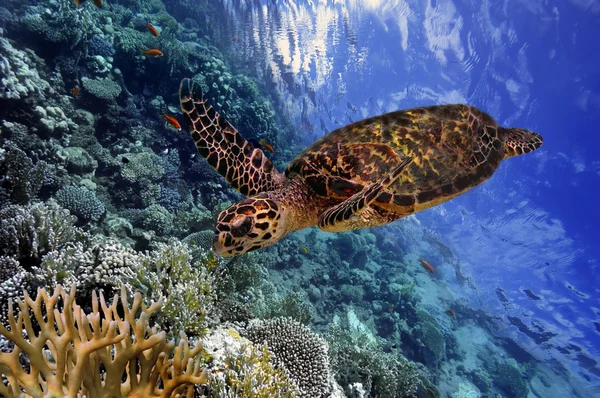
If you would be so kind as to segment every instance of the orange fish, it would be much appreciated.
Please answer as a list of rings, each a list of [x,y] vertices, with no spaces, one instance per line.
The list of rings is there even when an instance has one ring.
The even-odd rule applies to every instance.
[[[79,93],[79,89],[76,85],[75,87],[73,87],[72,91],[72,95],[75,97],[77,97]]]
[[[428,262],[426,260],[420,259],[419,260],[425,269],[433,274],[434,273],[434,269],[432,265]]]
[[[265,148],[267,150],[272,153],[275,151],[273,146],[267,143],[265,139],[261,139],[259,142],[259,144]]]
[[[164,55],[161,50],[155,49],[149,49],[147,50],[143,50],[142,53],[144,55],[147,57],[159,57]]]
[[[83,0],[74,0],[74,2],[77,8],[79,5],[80,5]]]
[[[181,130],[181,126],[177,119],[175,117],[165,114],[163,116],[166,120],[169,125],[174,128],[178,130]]]
[[[453,317],[456,317],[456,315],[455,311],[451,310],[453,309],[449,309],[446,311],[446,315],[447,314]]]
[[[103,8],[103,5],[102,0],[94,0],[94,4],[99,8]]]
[[[158,38],[159,36],[159,34],[156,28],[152,25],[148,23],[147,25],[147,29],[156,37]]]

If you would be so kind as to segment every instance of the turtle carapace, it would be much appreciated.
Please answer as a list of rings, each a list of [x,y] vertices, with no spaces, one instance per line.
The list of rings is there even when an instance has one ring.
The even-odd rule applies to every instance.
[[[397,219],[445,202],[484,182],[493,174],[503,160],[538,149],[544,142],[539,134],[524,129],[500,127],[489,115],[474,107],[460,104],[423,107],[389,113],[359,121],[333,131],[321,138],[290,162],[284,173],[279,173],[261,150],[245,139],[201,97],[196,96],[191,80],[185,78],[180,85],[180,102],[184,117],[198,152],[237,190],[248,197],[219,213],[213,245],[214,252],[226,256],[234,256],[271,245],[290,232],[315,225],[325,231],[338,232],[385,225]]]

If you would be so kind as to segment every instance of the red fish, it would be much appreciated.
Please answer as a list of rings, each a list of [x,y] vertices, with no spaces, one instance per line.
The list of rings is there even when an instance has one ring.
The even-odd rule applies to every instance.
[[[178,130],[181,130],[181,126],[177,119],[175,117],[165,114],[163,116],[166,120],[169,125],[174,128]]]
[[[159,34],[156,28],[152,25],[148,23],[147,25],[147,29],[156,37],[158,38],[159,36]]]
[[[273,146],[267,143],[265,139],[261,139],[259,142],[259,144],[265,148],[268,151],[272,153],[274,153],[275,150]]]
[[[94,4],[99,8],[103,8],[103,5],[102,0],[94,0]]]
[[[76,85],[75,87],[73,87],[72,91],[72,95],[75,97],[77,97],[79,93],[79,89]]]
[[[147,57],[159,57],[164,55],[161,50],[155,49],[149,49],[147,50],[143,50],[142,53],[144,55]]]
[[[426,260],[420,259],[419,260],[424,268],[428,271],[434,274],[434,269],[432,265],[428,262]]]
[[[456,315],[455,311],[451,310],[453,309],[448,309],[446,312],[446,314],[450,315],[448,316],[456,317]]]

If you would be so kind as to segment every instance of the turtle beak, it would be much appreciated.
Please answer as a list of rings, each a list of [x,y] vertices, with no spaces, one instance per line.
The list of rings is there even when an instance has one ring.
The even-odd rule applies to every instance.
[[[229,256],[232,254],[228,253],[227,247],[225,247],[223,243],[221,238],[221,234],[217,232],[214,237],[213,242],[212,249],[214,253],[220,255],[225,256]]]
[[[227,256],[227,249],[223,244],[219,238],[220,238],[220,234],[216,233],[214,238],[213,241],[213,253],[218,254],[222,256]]]

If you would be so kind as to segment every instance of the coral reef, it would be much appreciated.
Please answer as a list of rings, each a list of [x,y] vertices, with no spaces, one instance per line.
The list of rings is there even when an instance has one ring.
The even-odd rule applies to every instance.
[[[19,204],[26,204],[33,200],[45,187],[54,185],[54,181],[56,177],[55,167],[43,160],[35,162],[23,151],[10,141],[5,141],[2,156],[0,156],[0,171],[4,179],[7,192],[13,202]]]
[[[266,156],[282,171],[299,144],[309,138],[295,127],[285,105],[277,101],[272,82],[238,62],[229,47],[234,40],[223,21],[219,2],[185,0],[176,2],[123,0],[96,7],[91,1],[78,5],[64,1],[44,0],[37,2],[7,2],[0,9],[0,323],[12,322],[10,330],[2,329],[9,342],[2,341],[1,371],[7,377],[0,390],[3,396],[37,395],[43,387],[60,397],[75,391],[92,397],[101,384],[109,395],[170,396],[190,381],[207,383],[196,387],[196,397],[342,396],[336,381],[350,397],[439,397],[429,379],[444,387],[444,394],[474,395],[475,385],[483,395],[527,396],[528,387],[519,363],[502,359],[487,362],[490,352],[480,353],[474,367],[463,366],[467,361],[456,332],[468,318],[446,294],[441,302],[434,295],[446,288],[443,277],[423,278],[411,265],[416,254],[404,227],[326,235],[315,229],[301,231],[269,248],[231,259],[211,253],[217,214],[241,197],[199,156],[187,133],[170,127],[162,115],[171,115],[183,124],[175,93],[182,76],[192,77],[213,106],[248,139],[264,139],[276,148]],[[60,380],[60,374],[72,375],[83,363],[94,364],[96,370]],[[28,321],[27,312],[39,305],[46,319]],[[110,306],[94,296],[99,289],[106,297],[123,292]],[[9,302],[20,299],[20,319],[9,313]],[[189,349],[180,331],[206,348]],[[146,49],[161,49],[163,57],[150,58],[141,54]],[[42,291],[36,300],[29,297],[37,288],[56,289],[52,297]],[[342,314],[347,314],[346,332],[334,325]],[[95,331],[89,342],[72,331]],[[32,360],[41,344],[51,354]],[[149,376],[166,382],[144,387]],[[136,292],[155,304],[145,308]],[[178,341],[178,358],[167,360]],[[453,307],[460,316],[451,318],[444,312]],[[208,373],[198,375],[198,357]],[[148,31],[149,22],[158,30],[158,38]],[[190,358],[194,377],[184,371]],[[125,366],[110,355],[137,365]],[[69,294],[59,286],[76,286]],[[17,367],[16,356],[23,357],[23,367]],[[93,305],[81,309],[74,301]],[[327,332],[327,344],[317,334]]]
[[[91,79],[83,76],[82,81],[82,85],[85,90],[90,94],[96,98],[103,100],[110,101],[114,100],[120,95],[122,90],[120,85],[116,82],[110,78],[98,79]]]
[[[54,202],[48,202],[25,206],[13,205],[0,210],[0,255],[7,255],[13,257],[25,266],[35,265],[39,264],[43,256],[52,250],[57,250],[68,245],[73,242],[85,242],[88,238],[87,234],[80,229],[74,226],[74,220],[67,210],[63,209]]]
[[[353,333],[343,330],[339,327],[333,327],[326,336],[329,343],[329,353],[332,363],[332,367],[337,381],[345,389],[348,394],[352,394],[358,384],[370,395],[380,397],[408,397],[413,396],[420,390],[428,390],[435,395],[435,390],[428,386],[426,378],[418,371],[416,365],[400,355],[384,352],[379,344],[375,342],[365,333]]]
[[[59,285],[51,296],[42,288],[35,299],[25,295],[24,300],[18,302],[19,314],[14,314],[12,304],[8,304],[10,330],[0,325],[0,334],[14,343],[13,351],[0,353],[0,367],[7,380],[7,384],[0,383],[0,393],[6,397],[22,396],[21,388],[30,396],[133,396],[156,397],[193,396],[192,384],[204,384],[207,380],[207,372],[201,368],[198,354],[202,349],[201,344],[190,349],[187,337],[182,332],[178,344],[166,340],[166,333],[150,327],[149,319],[161,306],[160,301],[145,307],[141,295],[136,294],[130,306],[125,290],[108,305],[101,292],[99,299],[94,292],[92,300],[92,311],[87,313],[75,302],[75,286],[68,294]],[[23,369],[20,362],[21,355],[25,355],[30,363],[29,370]],[[39,333],[33,328],[33,318],[39,327]],[[62,308],[57,307],[58,300],[62,300]],[[26,332],[27,340],[23,336],[22,331]],[[30,310],[34,317],[30,320]],[[44,354],[47,349],[50,355]]]
[[[271,397],[292,398],[302,396],[297,386],[290,381],[283,370],[275,368],[272,363],[272,355],[265,346],[248,345],[243,347],[238,353],[227,355],[224,362],[225,368],[222,376],[212,376],[211,381],[213,388],[213,396],[217,397],[226,396],[246,397],[250,398]]]
[[[276,365],[283,370],[292,381],[298,385],[301,397],[324,397],[331,389],[329,382],[329,362],[327,354],[327,345],[324,340],[315,334],[307,327],[289,318],[275,318],[270,320],[252,322],[248,328],[248,335],[250,340],[258,344],[264,344],[273,352]]]
[[[22,268],[17,260],[7,256],[0,256],[0,323],[5,324],[7,323],[9,311],[9,303],[14,300],[21,297],[25,289],[26,289],[27,277],[26,271]]]
[[[105,206],[96,196],[93,192],[83,187],[66,186],[62,188],[56,193],[55,198],[58,204],[67,209],[79,219],[83,221],[98,220],[105,212]]]
[[[25,98],[33,94],[40,94],[49,89],[48,83],[41,79],[35,63],[31,61],[36,57],[30,53],[20,50],[14,48],[9,40],[0,36],[0,99],[9,99],[16,100]]]

